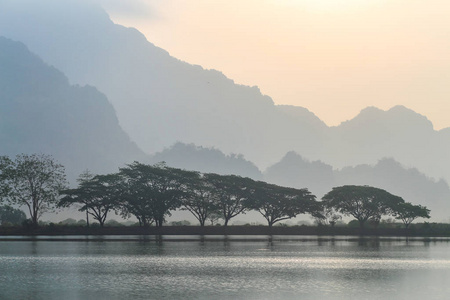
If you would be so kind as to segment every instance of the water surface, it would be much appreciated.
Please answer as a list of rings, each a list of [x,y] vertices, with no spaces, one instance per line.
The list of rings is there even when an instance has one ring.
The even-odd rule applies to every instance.
[[[172,237],[141,237],[43,237],[32,240],[18,237],[7,238],[0,241],[0,299],[448,299],[450,292],[450,243],[446,241],[392,239],[374,239],[298,237],[250,237],[246,236],[220,237]]]

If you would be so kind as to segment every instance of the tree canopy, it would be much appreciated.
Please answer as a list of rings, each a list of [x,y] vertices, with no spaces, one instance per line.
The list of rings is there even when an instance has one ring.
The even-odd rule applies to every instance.
[[[363,228],[365,224],[369,219],[379,221],[382,215],[388,214],[392,212],[393,207],[400,203],[404,203],[404,200],[400,197],[393,195],[382,189],[368,186],[354,186],[349,185],[345,186],[337,187],[334,188],[322,198],[324,206],[328,208],[334,208],[336,211],[348,216],[353,216],[358,220],[361,228]]]
[[[154,221],[157,227],[163,226],[166,216],[171,216],[171,210],[175,210],[181,206],[183,197],[186,197],[186,187],[192,179],[198,176],[198,172],[188,171],[168,167],[162,163],[154,165],[149,165],[135,162],[119,170],[124,177],[128,185],[128,189],[129,193],[126,198],[125,211],[135,215],[141,222],[149,222]]]
[[[244,212],[249,209],[245,204],[251,195],[250,187],[255,183],[252,179],[233,175],[221,175],[209,173],[204,175],[206,180],[212,184],[216,193],[215,201],[216,205],[217,213],[220,214],[224,221],[224,225],[227,226],[231,218],[232,218]]]
[[[409,226],[415,219],[420,218],[430,218],[430,210],[423,206],[419,205],[414,205],[408,202],[404,202],[406,203],[399,203],[393,207],[393,215],[396,219],[401,220],[404,224],[407,229]]]
[[[298,189],[279,186],[260,181],[256,181],[252,187],[251,196],[247,202],[249,207],[261,213],[261,214],[267,221],[270,228],[273,224],[277,222],[295,217],[299,214],[306,213],[314,214],[320,210],[320,204],[315,200],[315,196],[310,193],[307,189]]]
[[[211,182],[204,176],[198,174],[191,177],[191,179],[186,186],[186,192],[183,197],[182,204],[185,210],[190,211],[199,222],[200,226],[204,226],[206,221],[211,215],[217,211],[217,200],[218,195],[217,191]]]
[[[2,225],[9,224],[16,225],[21,224],[25,219],[26,221],[26,216],[24,212],[22,210],[13,208],[13,207],[6,205],[2,206],[0,206],[0,224]]]
[[[197,172],[168,167],[165,163],[150,165],[137,162],[127,165],[116,173],[104,175],[95,175],[85,172],[80,175],[77,188],[68,189],[63,166],[54,161],[50,156],[21,154],[13,160],[5,156],[0,156],[0,200],[16,205],[28,207],[32,224],[36,227],[41,213],[60,207],[66,207],[77,204],[80,211],[85,211],[87,216],[90,215],[103,226],[110,211],[120,213],[125,218],[133,215],[138,219],[141,226],[148,226],[154,223],[160,228],[171,212],[180,208],[191,212],[203,227],[208,219],[213,223],[222,218],[226,227],[231,218],[250,210],[256,210],[264,217],[271,228],[277,222],[295,217],[299,214],[307,213],[312,215],[319,223],[333,226],[341,218],[340,214],[356,217],[362,229],[367,221],[378,223],[384,215],[390,215],[402,221],[407,228],[416,218],[429,218],[429,210],[425,207],[406,202],[401,198],[381,189],[373,187],[348,185],[334,188],[323,197],[321,202],[316,201],[314,196],[306,188],[300,189],[285,187],[232,175],[204,174]],[[12,212],[13,207],[5,206],[5,211]]]
[[[69,189],[61,191],[61,195],[65,195],[58,204],[61,207],[67,207],[76,204],[82,204],[78,211],[85,211],[101,224],[99,225],[103,227],[106,219],[109,212],[118,209],[121,200],[123,196],[124,190],[121,177],[117,174],[110,174],[106,175],[97,175],[89,179],[80,180],[79,186],[74,189]]]
[[[40,216],[45,212],[54,210],[58,202],[59,192],[67,187],[66,177],[64,167],[53,159],[51,156],[40,154],[31,154],[33,155],[20,154],[13,160],[5,156],[0,158],[1,183],[0,185],[2,198],[5,198],[9,203],[21,206],[27,206],[33,226],[37,227]]]
[[[313,216],[316,222],[321,225],[329,225],[332,227],[334,227],[338,221],[342,220],[342,216],[336,213],[336,212],[333,208],[329,207],[322,207],[322,211],[315,212],[317,213],[313,215]]]

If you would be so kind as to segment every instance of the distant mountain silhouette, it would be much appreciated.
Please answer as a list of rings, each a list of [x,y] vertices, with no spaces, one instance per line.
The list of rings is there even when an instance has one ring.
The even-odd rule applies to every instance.
[[[262,174],[258,168],[253,163],[248,161],[241,155],[226,155],[217,149],[200,147],[190,144],[176,143],[176,144],[152,156],[151,161],[153,163],[164,161],[170,166],[190,170],[195,170],[206,173],[217,173],[223,175],[228,175],[232,174],[244,177],[249,177],[258,180],[262,180]]]
[[[372,107],[364,109],[360,114],[353,119],[343,123],[339,126],[330,128],[327,145],[327,149],[337,149],[322,156],[322,159],[339,168],[346,166],[368,163],[372,164],[384,157],[392,157],[404,165],[413,166],[433,177],[450,179],[450,130],[435,131],[431,122],[425,117],[403,106],[396,106],[386,111]]]
[[[299,122],[303,123],[304,124],[311,124],[316,128],[322,132],[326,130],[327,130],[328,126],[321,120],[315,115],[307,109],[302,107],[290,105],[277,105],[276,108],[280,111],[289,116],[294,118]]]
[[[120,127],[113,108],[104,95],[99,92],[94,88],[89,86],[82,87],[69,85],[67,78],[59,71],[47,65],[38,57],[30,52],[23,44],[0,37],[0,154],[13,156],[20,153],[40,153],[51,154],[65,166],[70,178],[73,179],[85,169],[89,169],[93,172],[101,173],[115,171],[124,163],[143,159],[147,156],[134,144]]]
[[[367,185],[385,189],[391,193],[402,197],[407,201],[416,204],[426,205],[430,209],[433,220],[444,221],[448,221],[450,208],[450,190],[448,184],[443,180],[436,181],[426,176],[414,168],[406,168],[393,159],[384,159],[380,160],[374,165],[370,165],[366,164],[334,170],[331,166],[319,161],[309,162],[294,152],[290,152],[279,162],[268,168],[264,175],[265,180],[276,184],[300,188],[306,187],[320,199],[326,193],[336,186],[349,185]]]
[[[33,54],[21,43],[0,37],[0,102],[2,109],[0,113],[0,155],[14,155],[20,153],[42,153],[51,154],[64,164],[73,179],[86,168],[96,173],[114,172],[123,164],[138,160],[148,163],[167,162],[170,166],[193,170],[223,174],[234,174],[261,180],[262,175],[258,168],[252,163],[244,159],[242,155],[226,155],[219,150],[178,143],[152,156],[145,155],[128,137],[119,126],[114,110],[104,95],[92,87],[71,86],[63,73],[47,65],[37,56]]]
[[[286,152],[293,151],[310,160],[320,160],[336,168],[366,164],[376,164],[382,157],[392,157],[405,166],[417,168],[429,176],[450,180],[450,129],[435,131],[430,121],[421,115],[401,106],[397,106],[387,111],[374,108],[366,108],[355,118],[335,127],[328,127],[311,112],[303,108],[275,105],[270,97],[261,94],[258,88],[238,85],[219,72],[188,64],[170,56],[167,52],[153,45],[137,30],[114,24],[100,7],[87,0],[2,0],[0,4],[0,34],[23,42],[46,61],[64,72],[72,83],[93,85],[106,95],[116,110],[121,126],[146,153],[155,153],[173,145],[177,141],[221,150],[225,153],[241,153],[263,170],[281,159]]]
[[[178,143],[151,156],[146,155],[133,143],[121,128],[112,107],[105,96],[93,87],[70,85],[63,73],[45,63],[37,56],[33,54],[21,43],[0,37],[0,146],[0,155],[11,155],[37,152],[50,154],[64,164],[72,180],[86,168],[96,173],[114,172],[125,163],[137,160],[149,163],[164,161],[175,167],[224,174],[235,174],[256,179],[263,179],[280,185],[307,188],[320,198],[333,187],[348,184],[378,186],[413,203],[426,205],[431,209],[433,220],[448,220],[450,192],[448,185],[444,180],[434,181],[413,168],[408,169],[393,159],[383,159],[373,166],[365,164],[333,170],[332,166],[319,161],[310,162],[292,151],[286,154],[282,160],[268,168],[263,176],[256,166],[241,155],[227,155],[215,148],[206,148],[189,144]],[[368,137],[356,135],[358,127],[372,128],[368,136],[381,137],[373,142],[373,146],[388,147],[388,141],[408,137],[407,141],[414,140],[414,135],[408,135],[411,124],[417,124],[417,137],[431,134],[438,142],[440,137],[448,138],[450,134],[449,128],[435,133],[426,119],[403,107],[397,107],[387,112],[372,108],[365,110],[357,118],[331,130],[341,130],[342,141],[336,139],[336,143],[354,145],[359,149],[371,142]],[[299,117],[302,121],[314,123],[315,128],[328,129],[320,120],[310,115],[306,109],[292,107],[276,107],[283,110],[287,117]],[[395,122],[406,119],[400,115],[405,113],[413,120],[408,123]],[[365,151],[370,154],[369,146]],[[415,144],[405,144],[411,147]]]
[[[288,186],[298,188],[307,188],[316,196],[321,197],[330,190],[334,183],[334,174],[332,166],[326,164],[320,161],[311,162],[305,159],[296,153],[292,151],[284,156],[281,161],[269,167],[264,173],[264,180],[273,183],[284,186]]]
[[[278,160],[288,151],[293,149],[313,158],[322,144],[320,137],[323,133],[323,123],[318,126],[277,108],[270,97],[262,95],[258,88],[238,85],[218,71],[204,69],[199,66],[191,65],[172,57],[165,51],[148,42],[144,36],[136,30],[113,24],[106,13],[90,1],[70,0],[42,0],[38,2],[30,0],[13,1],[4,0],[0,6],[0,34],[22,42],[46,61],[64,72],[72,83],[93,85],[106,95],[115,107],[122,127],[141,148],[148,153],[160,151],[178,141],[220,149],[226,153],[242,153],[260,166],[267,166]],[[305,111],[304,115],[310,115],[310,119],[314,118],[312,113]]]

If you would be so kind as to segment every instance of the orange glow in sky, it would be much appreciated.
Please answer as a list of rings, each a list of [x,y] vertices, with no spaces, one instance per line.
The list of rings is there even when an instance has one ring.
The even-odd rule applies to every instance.
[[[337,125],[341,122],[354,117],[363,108],[372,105],[386,110],[395,105],[403,105],[425,115],[433,122],[435,130],[450,126],[450,0],[300,0],[132,0],[105,0],[103,4],[115,22],[130,27],[135,27],[145,34],[148,40],[179,59],[211,69],[218,69],[237,83],[259,87],[263,93],[271,96],[275,103],[298,105],[308,108],[329,125]],[[128,4],[131,8],[125,13],[122,8]]]

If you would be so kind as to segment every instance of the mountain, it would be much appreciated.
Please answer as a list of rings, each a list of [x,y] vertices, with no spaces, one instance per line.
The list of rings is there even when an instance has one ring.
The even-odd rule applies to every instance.
[[[43,0],[38,2],[31,0],[3,0],[0,6],[0,34],[22,42],[46,61],[64,72],[72,83],[93,85],[106,95],[115,108],[122,127],[141,148],[148,153],[160,151],[178,141],[220,149],[226,153],[242,153],[259,166],[267,166],[276,161],[287,151],[294,149],[309,157],[314,157],[322,143],[320,137],[324,128],[323,123],[317,126],[275,106],[271,98],[262,94],[257,87],[250,87],[236,84],[219,72],[188,64],[170,56],[167,52],[153,45],[137,30],[114,24],[103,10],[91,1],[69,0]],[[315,116],[306,110],[303,115],[309,115],[312,120]]]
[[[151,157],[151,162],[156,163],[164,161],[170,166],[190,170],[196,170],[205,173],[217,173],[223,175],[238,175],[244,177],[249,177],[256,180],[262,180],[262,173],[252,162],[245,160],[242,155],[226,155],[218,149],[200,147],[192,144],[184,144],[179,142],[169,148],[157,153]]]
[[[218,149],[195,146],[191,144],[178,143],[151,156],[146,155],[132,142],[120,126],[114,110],[107,98],[94,87],[88,86],[71,85],[63,73],[45,63],[37,56],[33,54],[21,43],[0,36],[0,102],[2,109],[0,113],[0,154],[11,156],[20,153],[44,153],[52,155],[65,165],[72,182],[83,170],[88,169],[95,173],[115,172],[119,166],[134,160],[152,163],[163,161],[174,167],[224,174],[235,174],[287,186],[307,188],[320,198],[333,187],[348,184],[369,185],[383,188],[413,203],[425,205],[432,210],[433,220],[447,220],[450,201],[450,190],[445,180],[435,181],[413,168],[406,168],[393,159],[382,159],[374,165],[363,164],[338,170],[320,161],[311,162],[292,151],[287,153],[281,161],[269,167],[263,175],[256,166],[241,155],[226,155]],[[415,137],[430,136],[437,140],[428,140],[429,144],[450,136],[448,129],[435,132],[427,119],[401,106],[386,112],[373,108],[365,110],[356,118],[333,130],[341,130],[340,135],[348,134],[347,138],[340,141],[341,145],[345,142],[361,149],[370,139],[363,135],[357,137],[358,127],[373,128],[366,134],[374,139],[373,146],[380,145],[388,150],[389,141],[404,138],[401,142],[413,141]],[[307,110],[294,107],[276,107],[292,118],[299,117],[302,122],[310,122],[322,130],[326,127],[318,118],[312,117]],[[415,129],[416,135],[408,134],[411,128]],[[410,117],[410,121],[406,122],[403,113]],[[413,142],[405,146],[414,147]],[[370,146],[365,150],[370,153]]]
[[[46,153],[51,154],[65,165],[73,180],[86,168],[95,173],[105,173],[115,171],[123,164],[138,160],[148,163],[166,162],[171,166],[186,169],[223,174],[234,174],[259,180],[262,179],[262,174],[254,164],[244,159],[242,155],[226,155],[217,149],[200,147],[190,144],[177,143],[151,156],[143,154],[121,129],[113,108],[104,95],[88,85],[83,87],[70,85],[63,73],[45,63],[37,56],[33,54],[21,43],[0,37],[0,102],[2,109],[0,113],[0,154],[12,156],[19,153]]]
[[[393,194],[397,195],[414,204],[419,204],[427,206],[431,211],[432,220],[437,221],[443,221],[447,222],[449,218],[448,212],[450,211],[450,190],[448,184],[443,180],[437,181],[426,176],[415,168],[406,168],[399,163],[392,159],[382,159],[375,165],[360,165],[353,167],[344,168],[337,172],[335,186],[354,184],[359,185],[369,185],[378,187],[386,190]]]
[[[64,165],[72,182],[83,170],[88,169],[95,173],[103,173],[115,171],[122,163],[145,159],[146,155],[134,144],[120,127],[113,108],[105,96],[92,87],[88,86],[83,87],[70,85],[65,75],[56,69],[45,64],[40,58],[33,54],[21,43],[0,37],[0,103],[2,108],[0,112],[0,154],[12,156],[21,153],[41,153],[50,154]]]
[[[310,111],[306,108],[297,106],[289,105],[276,105],[277,110],[281,111],[287,116],[291,117],[300,122],[306,125],[307,124],[313,125],[313,127],[322,132],[324,132],[329,128],[326,124]]]
[[[71,83],[93,85],[106,95],[115,108],[121,126],[145,153],[155,153],[171,146],[177,142],[199,145],[208,148],[220,149],[224,154],[241,153],[263,170],[278,161],[289,151],[293,151],[312,161],[321,161],[336,168],[366,164],[376,164],[382,157],[391,157],[405,166],[417,168],[430,177],[450,179],[450,129],[435,131],[429,119],[405,107],[397,106],[385,111],[372,107],[363,110],[358,116],[335,127],[328,127],[309,110],[299,107],[275,105],[270,97],[263,95],[257,87],[238,85],[218,71],[205,69],[178,60],[146,40],[137,30],[114,24],[104,10],[92,0],[2,0],[0,4],[0,34],[23,42],[47,62],[61,70],[67,75]]]
[[[311,162],[305,159],[296,153],[292,151],[284,156],[279,162],[267,168],[264,174],[264,180],[279,185],[300,188],[306,188],[319,198],[329,191],[334,185],[335,181],[333,167],[320,161],[315,161]]]
[[[351,120],[344,122],[339,126],[330,128],[326,149],[336,149],[336,151],[329,151],[327,155],[323,155],[322,159],[330,163],[335,167],[342,168],[342,167],[368,163],[372,164],[384,157],[391,157],[405,165],[415,167],[432,177],[450,179],[450,142],[448,130],[435,131],[431,122],[425,117],[403,106],[396,106],[386,111],[373,107],[366,108],[357,116]]]
[[[384,189],[391,193],[402,197],[406,201],[427,206],[431,211],[432,219],[436,221],[448,221],[448,211],[450,211],[450,189],[447,183],[443,180],[436,181],[428,177],[414,168],[407,168],[402,165],[393,159],[387,158],[379,160],[375,165],[364,164],[351,167],[345,167],[341,169],[333,169],[331,166],[319,161],[310,162],[294,152],[290,152],[279,162],[268,168],[264,174],[264,180],[281,185],[299,188],[307,188],[320,199],[326,193],[336,186],[351,185],[368,185]]]

